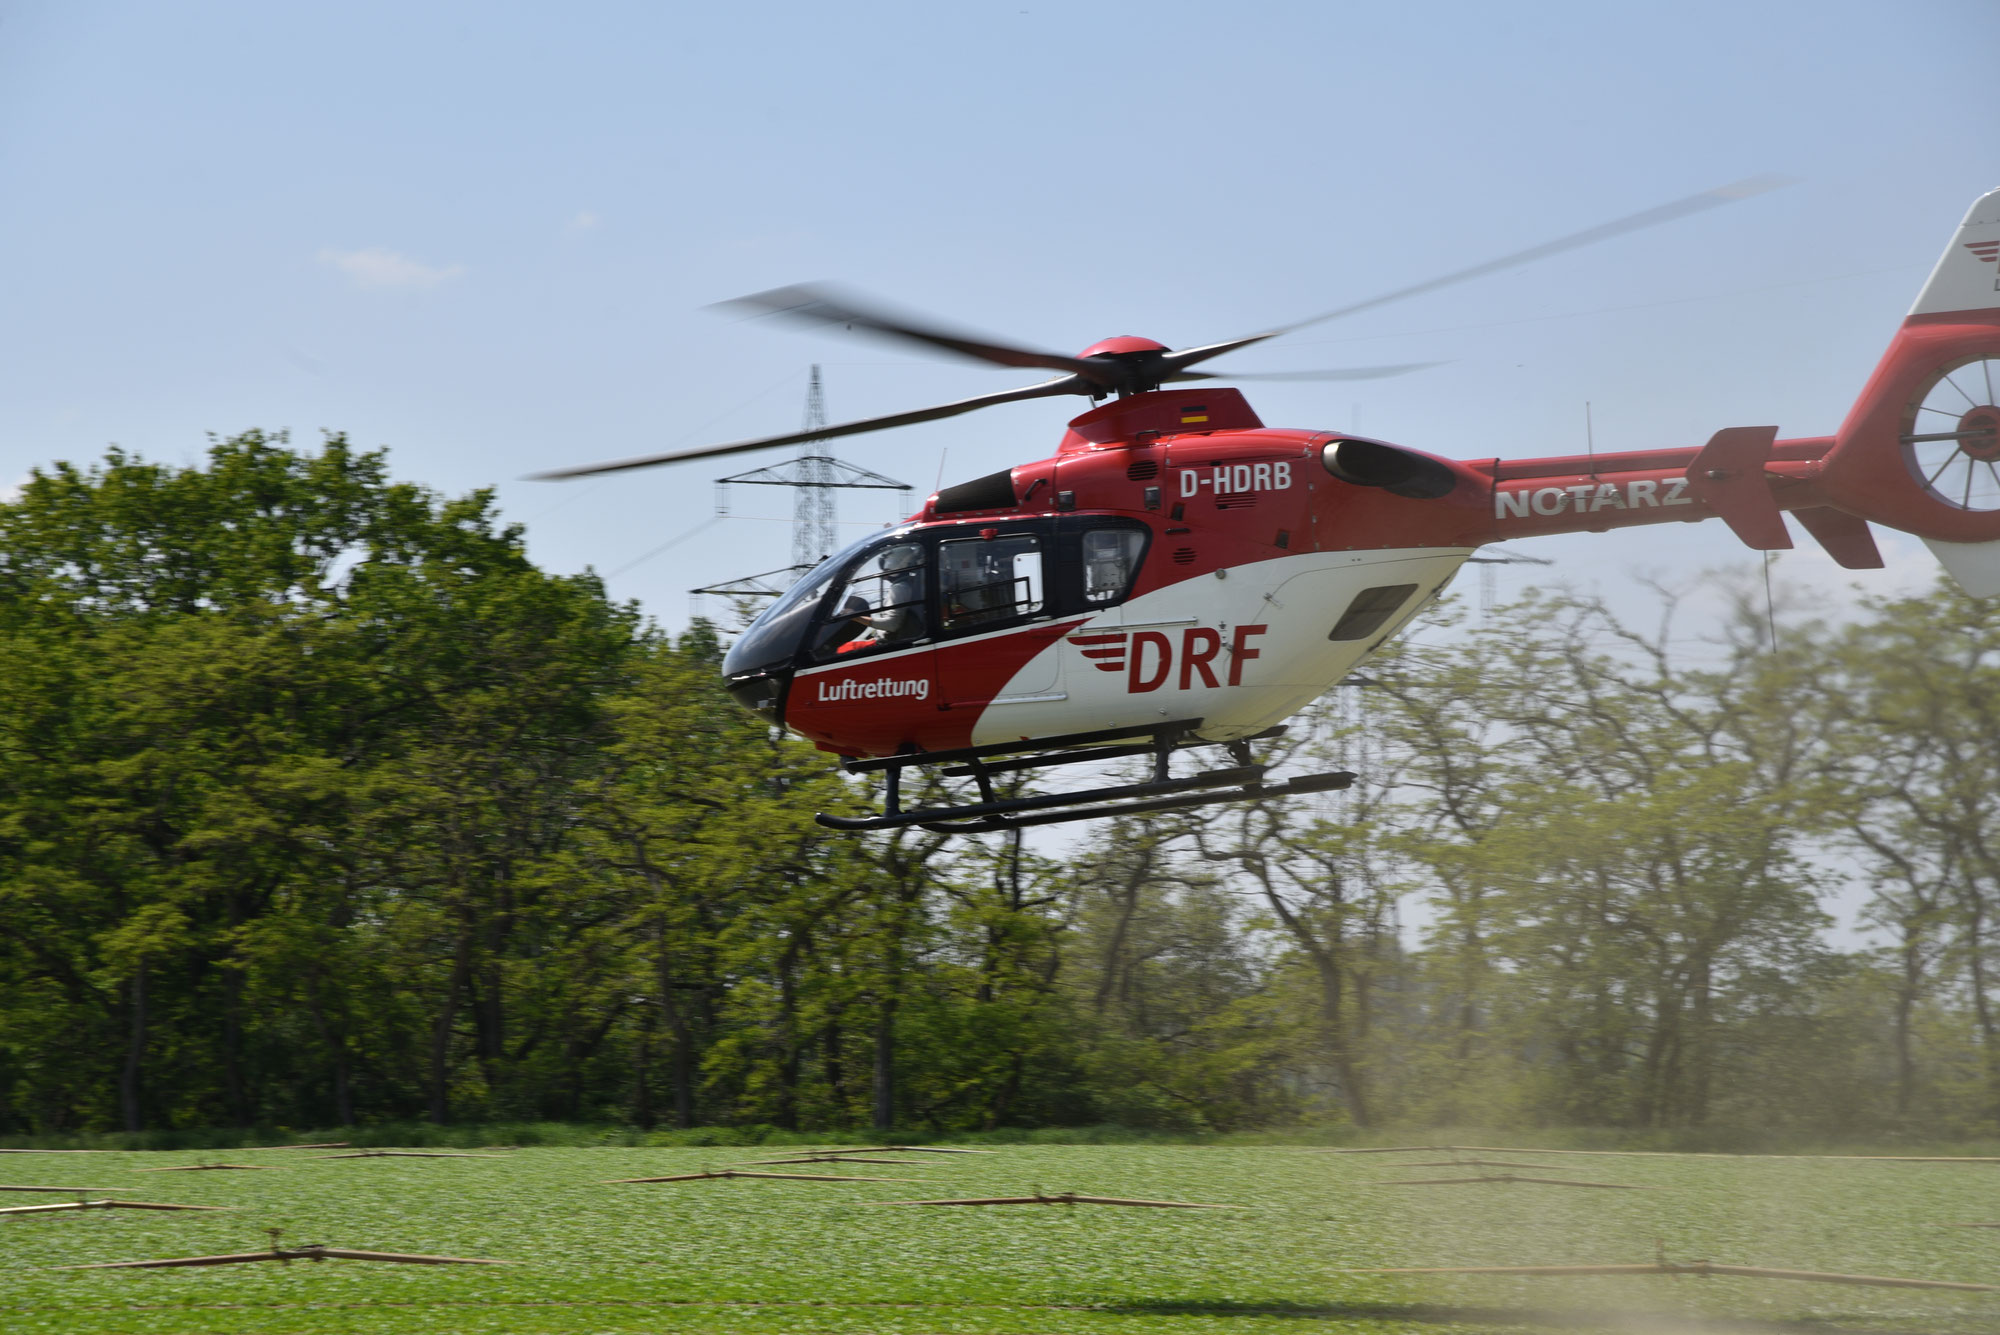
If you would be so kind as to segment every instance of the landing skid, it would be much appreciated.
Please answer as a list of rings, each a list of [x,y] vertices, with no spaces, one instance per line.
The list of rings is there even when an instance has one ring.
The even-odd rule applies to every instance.
[[[1268,766],[1251,761],[1250,742],[1282,736],[1284,726],[1230,742],[1208,742],[1192,735],[1202,722],[1197,719],[936,752],[920,752],[844,761],[848,773],[886,772],[884,814],[869,817],[815,816],[820,825],[842,831],[871,831],[917,826],[940,833],[980,833],[1343,789],[1354,781],[1353,772],[1338,772],[1299,776],[1274,785],[1263,782]],[[1129,758],[1151,755],[1154,767],[1148,780],[1072,792],[1003,799],[996,796],[992,780],[996,775],[1024,770]],[[903,771],[911,767],[944,766],[945,777],[973,777],[980,791],[981,801],[903,810],[899,793]],[[1216,745],[1226,748],[1234,765],[1182,778],[1171,777],[1170,760],[1176,751]]]

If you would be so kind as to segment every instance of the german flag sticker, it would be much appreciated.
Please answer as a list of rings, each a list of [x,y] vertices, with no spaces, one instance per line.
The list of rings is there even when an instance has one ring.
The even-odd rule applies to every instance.
[[[1179,410],[1181,425],[1189,425],[1205,423],[1209,420],[1208,411],[1205,405],[1186,405]]]

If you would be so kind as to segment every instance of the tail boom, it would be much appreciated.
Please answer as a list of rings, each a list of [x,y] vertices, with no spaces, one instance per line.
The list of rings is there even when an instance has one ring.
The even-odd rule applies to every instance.
[[[1782,515],[1790,511],[1842,566],[1865,569],[1883,564],[1867,526],[1875,522],[1921,537],[1963,586],[1977,596],[2000,596],[2000,190],[1975,202],[1836,435],[1777,441],[1775,427],[1731,428],[1717,433],[1703,448],[1469,464],[1491,487],[1491,540],[1719,517],[1750,547],[1769,551],[1793,546]]]
[[[1823,486],[1824,460],[1835,442],[1831,436],[1777,440],[1775,427],[1727,428],[1702,447],[1594,455],[1484,461],[1468,465],[1488,482],[1491,520],[1480,540],[1489,542],[1544,535],[1720,518],[1749,546],[1765,550],[1789,548],[1794,544],[1781,515],[1792,511],[1839,563],[1850,568],[1878,568],[1882,561],[1860,520],[1833,507]]]

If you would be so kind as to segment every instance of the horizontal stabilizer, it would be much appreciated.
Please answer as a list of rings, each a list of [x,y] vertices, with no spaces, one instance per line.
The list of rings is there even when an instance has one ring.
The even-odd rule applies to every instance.
[[[1982,598],[2000,596],[2000,540],[1974,543],[1949,542],[1925,537],[1924,541],[1954,580],[1970,595]]]
[[[1814,538],[1841,567],[1848,569],[1877,569],[1884,567],[1884,561],[1865,520],[1830,507],[1811,507],[1792,512]]]
[[[1794,545],[1764,473],[1764,464],[1771,458],[1777,427],[1744,427],[1719,430],[1687,466],[1688,491],[1720,516],[1747,546],[1761,550],[1788,550]]]

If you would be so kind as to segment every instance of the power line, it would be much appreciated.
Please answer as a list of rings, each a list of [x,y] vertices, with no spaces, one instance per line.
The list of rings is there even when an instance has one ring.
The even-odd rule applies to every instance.
[[[708,529],[727,516],[715,515],[703,523],[682,533],[604,576],[607,580],[622,574]]]

